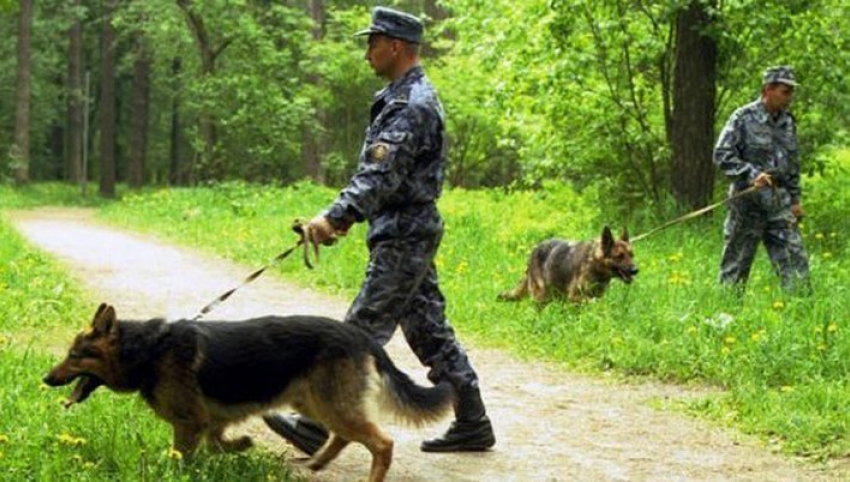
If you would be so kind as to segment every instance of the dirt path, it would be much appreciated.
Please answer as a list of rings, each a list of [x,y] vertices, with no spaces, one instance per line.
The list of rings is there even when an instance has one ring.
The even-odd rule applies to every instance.
[[[674,413],[656,410],[647,406],[647,401],[694,396],[694,392],[675,386],[656,384],[625,385],[572,374],[543,363],[520,362],[502,352],[466,346],[482,380],[484,395],[499,441],[494,451],[478,454],[422,454],[418,449],[419,440],[440,433],[448,422],[423,430],[387,425],[396,442],[396,452],[389,479],[398,482],[453,481],[754,481],[827,481],[850,480],[846,467],[826,473],[771,453],[750,438]],[[149,236],[124,232],[96,223],[88,211],[49,209],[8,214],[10,219],[33,244],[58,257],[98,300],[115,304],[120,317],[144,318],[167,315],[171,319],[193,315],[200,307],[240,281],[252,268],[170,245]],[[341,318],[349,300],[322,295],[294,287],[267,275],[240,291],[217,309],[212,318],[233,320],[264,314],[320,314]],[[326,471],[311,478],[316,482],[363,480],[368,472],[368,453],[360,446],[350,446]],[[419,380],[424,380],[424,371],[399,335],[389,344],[389,352],[399,366]],[[249,432],[272,451],[297,453],[256,420],[236,429]]]

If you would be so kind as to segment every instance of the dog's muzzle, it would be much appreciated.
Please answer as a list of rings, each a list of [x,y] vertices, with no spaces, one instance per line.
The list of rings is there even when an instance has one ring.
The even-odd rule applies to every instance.
[[[56,387],[63,386],[69,384],[79,377],[79,375],[75,374],[71,376],[65,376],[65,377],[57,375],[52,372],[45,376],[42,380],[45,384],[52,387]]]
[[[633,280],[634,276],[638,275],[639,269],[634,265],[626,268],[621,268],[617,270],[619,276],[626,284],[630,284]]]
[[[53,387],[58,387],[70,384],[76,380],[77,384],[69,397],[63,405],[67,408],[76,403],[79,403],[85,400],[99,387],[105,383],[97,377],[92,375],[75,373],[70,376],[63,377],[52,372],[43,378],[43,382],[47,385]]]

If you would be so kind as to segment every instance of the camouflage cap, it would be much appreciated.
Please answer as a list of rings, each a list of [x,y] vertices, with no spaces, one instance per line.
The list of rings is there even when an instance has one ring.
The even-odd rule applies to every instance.
[[[770,67],[766,69],[763,75],[763,85],[767,85],[773,83],[780,83],[792,86],[800,85],[796,82],[796,78],[792,68],[789,66],[776,66],[774,67]]]
[[[366,29],[358,32],[353,35],[357,36],[379,34],[385,35],[414,43],[421,43],[424,28],[422,23],[415,17],[409,14],[388,8],[382,7],[377,7],[373,10],[371,25]]]

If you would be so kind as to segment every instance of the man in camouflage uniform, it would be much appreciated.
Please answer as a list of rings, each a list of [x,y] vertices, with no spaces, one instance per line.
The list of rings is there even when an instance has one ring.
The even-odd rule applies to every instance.
[[[330,207],[310,222],[307,231],[313,243],[323,243],[345,233],[354,222],[369,221],[368,241],[370,256],[366,278],[344,321],[366,329],[381,345],[389,341],[399,323],[408,343],[422,363],[431,368],[427,376],[433,383],[448,379],[457,391],[456,420],[442,437],[422,442],[422,451],[437,452],[485,450],[495,444],[494,434],[479,392],[478,378],[444,314],[445,300],[439,288],[434,260],[443,232],[443,222],[436,206],[443,181],[447,147],[443,110],[435,92],[418,62],[418,49],[424,28],[416,17],[393,10],[379,7],[373,11],[371,27],[357,34],[370,36],[366,57],[376,74],[392,82],[377,94],[371,109],[371,120],[360,155],[357,172]],[[266,421],[270,427],[307,453],[314,453],[327,439],[327,431],[307,418],[294,416],[267,416]]]
[[[729,192],[732,195],[752,185],[761,188],[757,191],[731,201],[724,228],[725,244],[721,264],[720,282],[743,288],[747,281],[759,240],[763,241],[774,267],[780,276],[785,289],[808,288],[808,260],[797,225],[804,215],[801,203],[800,171],[795,119],[788,110],[796,84],[795,75],[790,67],[770,67],[764,72],[761,98],[740,108],[733,113],[720,135],[714,151],[714,161],[732,182]]]

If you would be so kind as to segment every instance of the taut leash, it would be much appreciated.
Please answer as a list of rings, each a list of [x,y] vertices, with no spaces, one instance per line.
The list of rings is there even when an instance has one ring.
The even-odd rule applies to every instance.
[[[752,186],[731,196],[721,201],[692,212],[675,219],[667,222],[664,224],[638,236],[631,238],[631,243],[633,243],[672,226],[694,218],[711,211],[722,205],[727,203],[733,200],[751,193],[757,191],[760,187]]]
[[[282,252],[269,261],[266,265],[247,276],[239,285],[227,291],[217,298],[202,308],[191,320],[196,321],[210,312],[221,303],[227,299],[235,292],[239,289],[255,280],[274,264],[286,258],[293,252],[301,246],[304,246],[304,263],[308,269],[312,269],[313,266],[309,259],[309,246],[311,243],[306,229],[302,221],[296,220],[293,224],[292,228],[299,236],[298,242],[293,246]],[[314,248],[317,261],[318,261],[318,246],[314,244]]]

